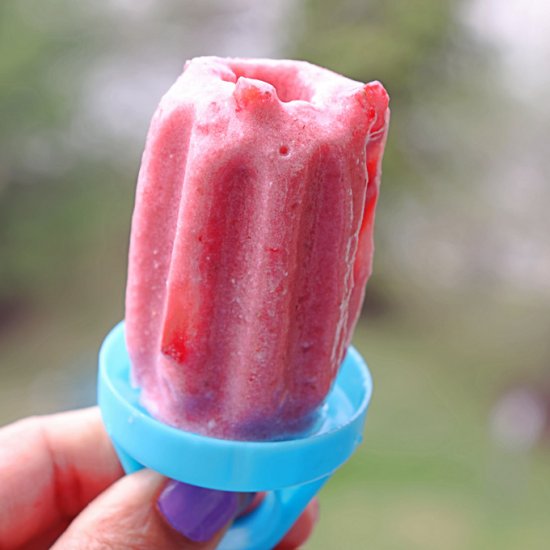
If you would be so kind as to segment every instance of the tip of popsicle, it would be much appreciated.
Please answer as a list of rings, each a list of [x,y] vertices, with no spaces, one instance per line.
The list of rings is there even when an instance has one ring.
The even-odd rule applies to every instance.
[[[371,134],[384,129],[387,123],[389,110],[389,96],[383,85],[378,81],[373,81],[364,85],[352,95],[360,105],[363,111],[366,112]]]
[[[278,98],[274,86],[266,82],[251,78],[240,76],[236,82],[233,95],[237,105],[237,110],[247,109],[264,106],[275,103]]]

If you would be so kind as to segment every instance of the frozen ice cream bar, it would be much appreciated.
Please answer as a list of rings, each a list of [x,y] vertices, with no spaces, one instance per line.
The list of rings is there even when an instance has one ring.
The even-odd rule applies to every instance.
[[[142,402],[152,415],[175,427],[215,437],[250,440],[280,439],[308,430],[329,391],[352,336],[372,264],[374,215],[380,181],[380,168],[388,122],[388,97],[380,82],[365,85],[304,62],[292,61],[225,59],[206,57],[191,60],[178,80],[163,98],[151,123],[140,171],[132,224],[126,304],[126,335],[134,383],[141,387]]]

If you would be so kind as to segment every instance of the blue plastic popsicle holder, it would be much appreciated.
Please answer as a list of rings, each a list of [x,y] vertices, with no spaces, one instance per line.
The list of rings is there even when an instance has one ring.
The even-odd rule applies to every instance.
[[[372,390],[372,380],[365,362],[354,348],[349,349],[336,380],[320,413],[320,420],[314,429],[306,435],[295,439],[272,442],[258,442],[223,440],[186,432],[166,425],[152,417],[140,404],[139,390],[130,384],[130,363],[125,343],[123,321],[106,336],[99,355],[98,400],[104,422],[126,473],[131,473],[146,466],[170,478],[202,487],[226,491],[245,492],[267,491],[266,497],[254,511],[236,520],[219,545],[220,550],[268,550],[274,547],[295,522],[308,503],[337,468],[349,458],[360,443]]]

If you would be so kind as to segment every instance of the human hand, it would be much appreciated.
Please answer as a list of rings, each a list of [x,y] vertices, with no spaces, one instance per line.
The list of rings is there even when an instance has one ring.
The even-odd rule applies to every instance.
[[[233,519],[250,510],[260,499],[251,505],[249,495],[207,490],[169,480],[149,469],[125,476],[102,422],[97,407],[47,416],[29,418],[0,429],[0,550],[23,549],[115,549],[119,550],[162,549],[214,549]],[[310,535],[317,518],[317,503],[314,499],[276,549],[283,550],[298,548]]]

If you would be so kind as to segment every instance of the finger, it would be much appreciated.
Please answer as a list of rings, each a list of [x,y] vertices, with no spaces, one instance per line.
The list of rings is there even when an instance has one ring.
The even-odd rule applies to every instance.
[[[31,544],[40,544],[41,536],[54,537],[93,499],[123,474],[114,450],[103,427],[98,409],[92,408],[83,410],[23,420],[0,430],[0,536],[0,548],[31,547]]]
[[[199,488],[172,481],[168,482],[159,474],[150,470],[143,470],[120,480],[92,502],[73,522],[52,548],[59,550],[68,550],[81,548],[135,550],[158,548],[167,549],[214,549],[231,521],[237,516],[243,505],[244,496],[236,493],[226,493]]]
[[[319,510],[318,500],[315,497],[308,505],[297,521],[281,541],[276,547],[275,550],[295,550],[302,546],[309,538],[318,520]]]

